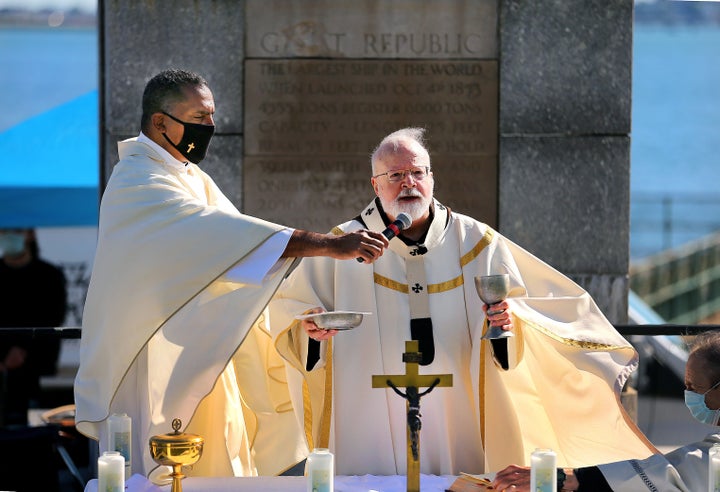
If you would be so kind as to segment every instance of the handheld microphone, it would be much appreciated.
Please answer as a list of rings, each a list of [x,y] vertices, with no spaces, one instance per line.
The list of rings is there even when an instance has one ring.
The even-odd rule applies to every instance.
[[[409,228],[412,223],[412,219],[409,214],[402,212],[397,216],[396,220],[391,223],[382,233],[389,241],[403,230]],[[361,263],[365,261],[361,256],[355,259]]]

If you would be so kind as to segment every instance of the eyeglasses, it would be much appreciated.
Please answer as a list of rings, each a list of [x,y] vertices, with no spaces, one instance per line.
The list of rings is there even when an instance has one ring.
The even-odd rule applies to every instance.
[[[416,181],[421,181],[429,175],[429,166],[422,166],[404,170],[394,170],[372,176],[375,178],[385,175],[390,183],[396,183],[404,180],[408,174]]]
[[[711,391],[719,387],[720,385],[720,381],[719,381],[716,383],[709,389],[707,391],[702,394],[705,395]]]

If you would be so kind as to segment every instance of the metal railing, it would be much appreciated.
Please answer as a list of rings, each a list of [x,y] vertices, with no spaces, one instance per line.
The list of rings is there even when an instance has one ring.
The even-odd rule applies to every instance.
[[[707,193],[671,192],[664,193],[654,192],[633,192],[631,198],[630,220],[631,226],[630,249],[632,258],[643,258],[684,244],[701,237],[720,231],[720,197],[716,194]]]
[[[615,328],[622,336],[641,335],[649,335],[653,336],[664,335],[677,335],[690,336],[699,334],[707,331],[720,330],[720,324],[691,325],[683,324],[644,324],[640,325],[636,324],[615,324]],[[81,328],[77,327],[38,328],[32,327],[6,328],[0,327],[0,339],[4,336],[23,337],[34,339],[42,338],[81,339]]]
[[[671,323],[697,324],[720,312],[720,233],[716,233],[678,248],[655,255],[639,263],[630,266],[630,288],[664,319]]]
[[[707,331],[720,330],[720,324],[693,325],[681,324],[644,324],[640,325],[636,324],[616,324],[614,326],[619,333],[624,336],[640,335],[659,336],[668,336],[672,335],[691,336],[700,334]],[[77,327],[45,328],[4,328],[0,327],[0,339],[5,336],[20,337],[32,339],[45,339],[49,338],[70,339],[81,339],[81,328]]]
[[[71,339],[77,339],[81,338],[81,328],[77,327],[0,327],[0,338],[6,336],[19,337],[33,339],[48,338]]]

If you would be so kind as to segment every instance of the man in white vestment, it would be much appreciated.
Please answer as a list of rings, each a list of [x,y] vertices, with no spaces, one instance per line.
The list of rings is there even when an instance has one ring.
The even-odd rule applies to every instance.
[[[106,419],[115,412],[132,417],[132,472],[148,475],[157,467],[149,453],[149,437],[172,432],[171,422],[178,417],[183,423],[182,431],[197,434],[205,439],[203,455],[191,474],[205,476],[242,476],[279,474],[307,454],[291,409],[282,362],[274,351],[262,311],[296,257],[322,255],[353,261],[360,256],[369,264],[381,255],[388,242],[379,232],[360,231],[338,237],[292,229],[241,214],[197,165],[204,157],[214,131],[214,99],[206,81],[199,75],[180,70],[166,70],[149,81],[143,95],[143,112],[140,136],[119,143],[119,159],[106,186],[101,204],[98,245],[83,317],[80,364],[75,384],[76,422],[79,431],[100,442],[100,453],[108,448]]]
[[[609,459],[644,458],[655,451],[625,414],[618,400],[622,386],[638,362],[637,353],[605,318],[585,290],[481,222],[452,211],[433,198],[434,179],[422,129],[402,129],[386,137],[372,154],[372,185],[377,197],[355,218],[337,227],[338,234],[363,228],[381,232],[403,212],[412,216],[412,225],[390,240],[389,248],[376,263],[340,262],[323,258],[304,259],[283,284],[269,305],[271,329],[279,352],[286,361],[292,398],[309,447],[328,447],[335,452],[337,474],[404,474],[406,470],[406,401],[390,389],[372,388],[371,375],[404,374],[403,354],[406,340],[417,339],[422,357],[419,374],[453,374],[453,387],[437,387],[421,398],[420,472],[434,474],[481,473],[500,469],[510,463],[526,463],[536,447],[551,448],[558,453],[558,462],[578,467],[602,456]],[[340,310],[368,312],[359,326],[349,331],[323,330],[309,320],[295,318],[305,313]],[[474,283],[475,276],[509,273],[512,286],[509,298],[489,309],[480,301]],[[516,334],[506,342],[480,339],[487,327],[489,323]]]
[[[709,450],[714,445],[720,445],[720,433],[718,427],[720,423],[720,332],[707,332],[696,337],[688,357],[685,372],[685,403],[695,420],[715,427],[714,432],[709,434],[701,441],[686,445],[664,455],[656,454],[644,460],[629,460],[576,469],[559,469],[558,490],[589,492],[635,492],[646,491],[669,492],[673,491],[692,492],[704,492],[708,490],[709,471]],[[529,492],[530,468],[511,465],[497,474],[494,485],[497,490],[508,489],[514,485],[513,492]]]

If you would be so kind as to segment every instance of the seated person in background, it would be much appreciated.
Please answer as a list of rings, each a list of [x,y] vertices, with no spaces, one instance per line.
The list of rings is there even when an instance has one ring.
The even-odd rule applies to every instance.
[[[0,229],[0,249],[2,256],[0,263],[0,327],[14,328],[31,327],[57,327],[63,324],[66,313],[66,279],[61,269],[41,259],[34,229]],[[0,426],[27,425],[27,411],[40,397],[39,381],[41,376],[55,373],[60,344],[60,339],[36,339],[30,336],[5,336],[0,331],[0,376],[3,380],[0,388],[5,388],[0,397]]]
[[[704,440],[689,444],[664,455],[658,454],[644,460],[629,460],[576,469],[558,469],[558,491],[604,492],[608,491],[623,492],[636,492],[642,490],[697,492],[708,490],[708,450],[715,444],[720,444],[720,432],[717,427],[720,419],[720,332],[708,332],[697,337],[689,354],[685,372],[685,402],[694,419],[716,427]],[[496,475],[493,485],[499,491],[508,490],[519,492],[530,490],[530,468],[511,465]]]

